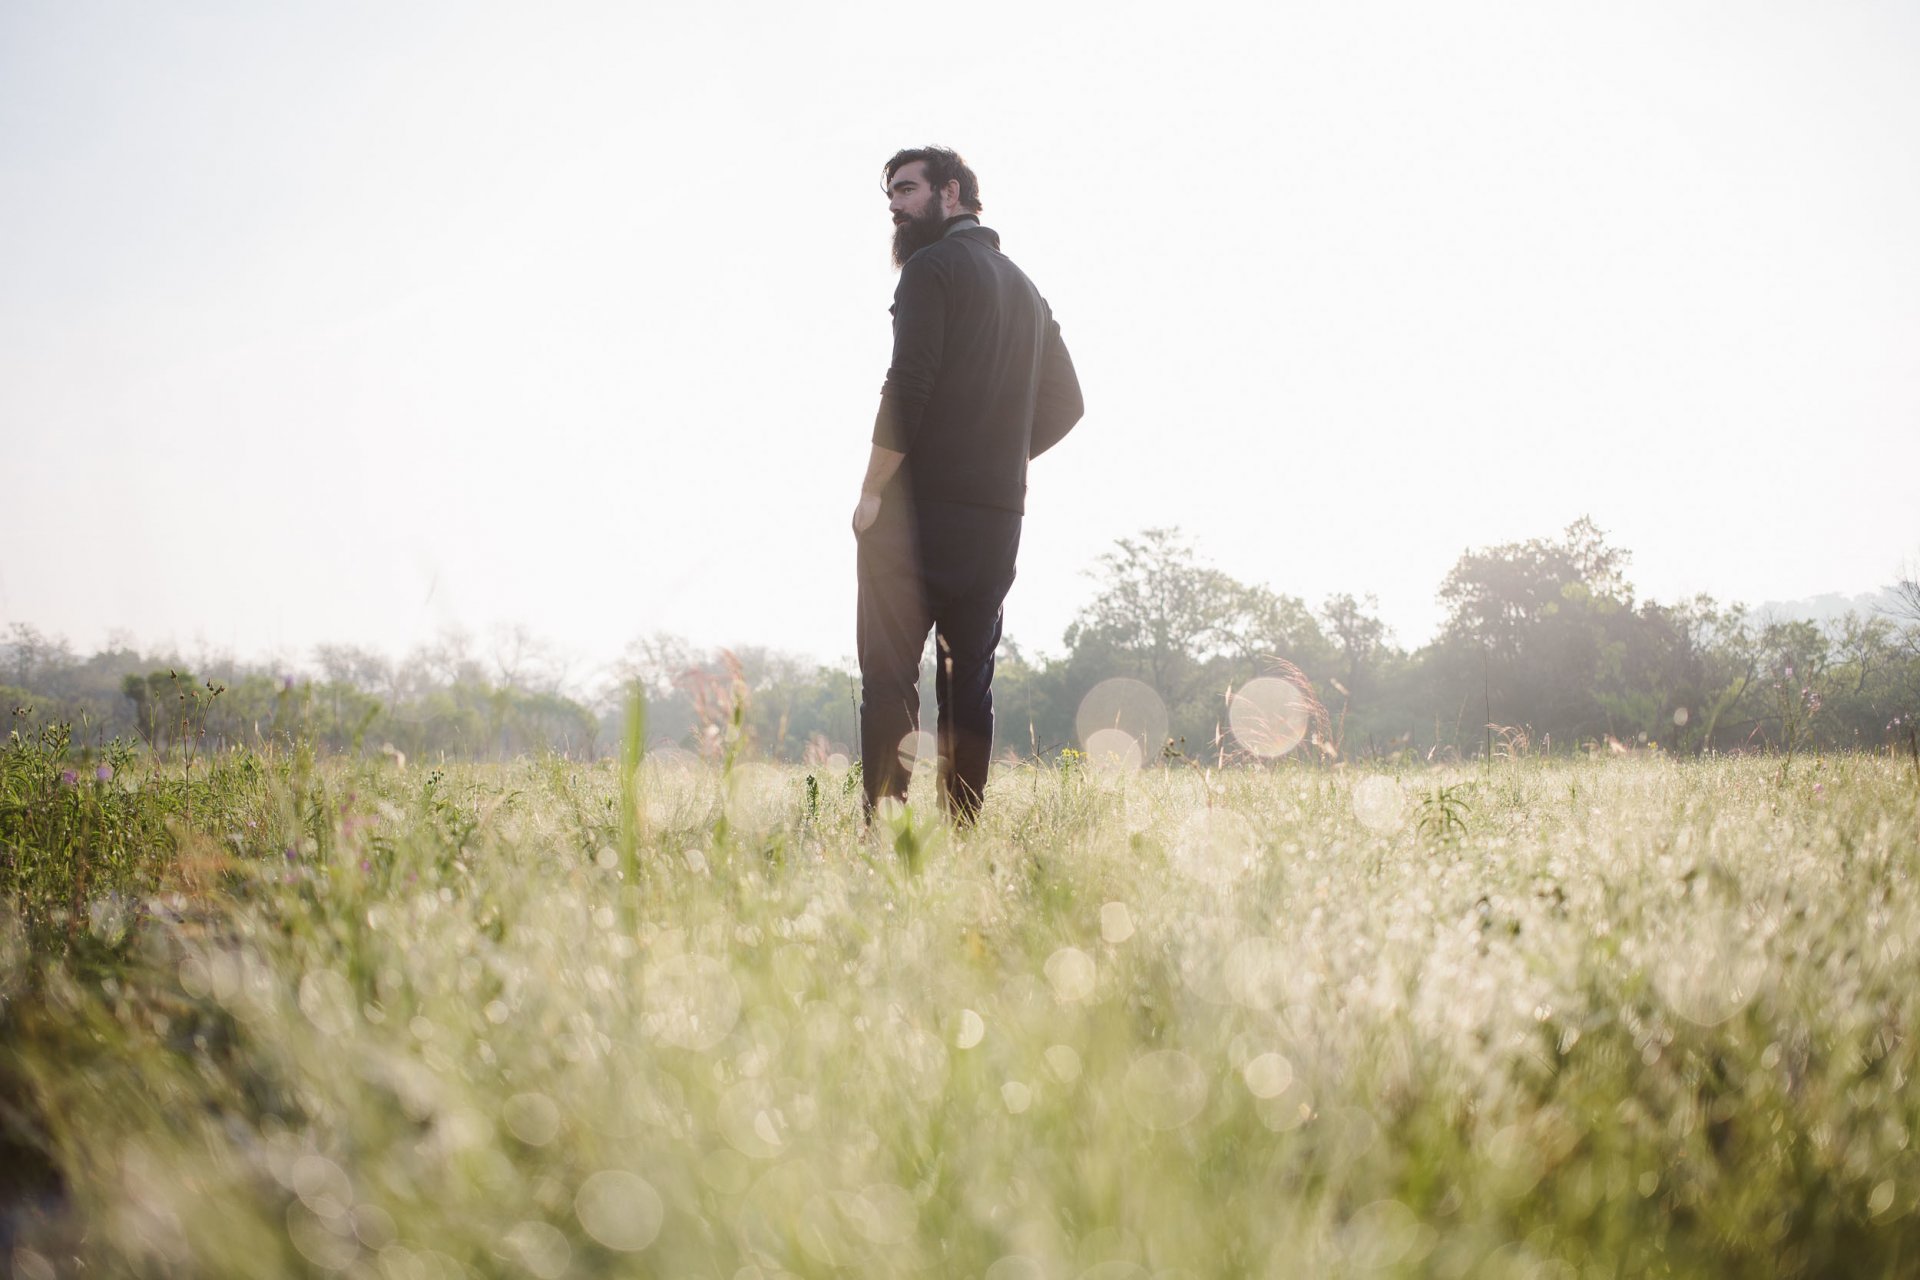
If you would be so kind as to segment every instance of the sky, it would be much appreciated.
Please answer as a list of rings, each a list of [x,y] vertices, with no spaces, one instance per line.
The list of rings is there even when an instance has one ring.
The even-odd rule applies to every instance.
[[[1824,2],[1141,4],[145,4],[12,0],[0,5],[0,624],[27,623],[91,649],[117,630],[141,642],[299,661],[325,641],[403,652],[444,632],[524,624],[592,668],[638,636],[668,630],[703,645],[758,644],[839,662],[853,651],[853,509],[889,348],[893,273],[881,164],[900,146],[953,145],[979,173],[986,221],[1050,301],[1078,367],[1089,411],[1072,436],[1034,465],[1008,635],[1046,653],[1098,587],[1088,571],[1117,538],[1175,525],[1220,569],[1316,604],[1337,591],[1372,596],[1402,645],[1432,636],[1438,584],[1465,549],[1554,534],[1585,514],[1628,550],[1641,597],[1760,601],[1875,591],[1920,553],[1920,5]]]

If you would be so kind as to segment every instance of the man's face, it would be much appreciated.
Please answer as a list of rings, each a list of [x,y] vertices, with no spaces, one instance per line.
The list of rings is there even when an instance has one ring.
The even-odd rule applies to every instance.
[[[902,266],[914,252],[938,239],[946,216],[941,195],[927,183],[924,161],[914,161],[897,169],[889,186],[890,201],[889,208],[895,226],[893,253],[896,266]]]

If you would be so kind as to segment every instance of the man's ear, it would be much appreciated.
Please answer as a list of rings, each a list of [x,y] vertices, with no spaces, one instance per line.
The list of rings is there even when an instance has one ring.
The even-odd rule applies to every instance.
[[[943,211],[948,216],[955,216],[965,211],[962,207],[960,201],[960,185],[958,179],[951,179],[942,190]]]

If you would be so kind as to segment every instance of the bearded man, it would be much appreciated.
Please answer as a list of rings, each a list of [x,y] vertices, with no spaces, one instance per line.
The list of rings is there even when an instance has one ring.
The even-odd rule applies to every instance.
[[[873,431],[870,461],[852,522],[858,549],[858,655],[862,674],[861,749],[867,813],[883,798],[905,799],[911,766],[911,742],[919,727],[919,662],[930,628],[935,635],[940,797],[946,812],[960,825],[972,823],[982,803],[993,746],[992,675],[1002,631],[1002,604],[1014,578],[1025,500],[1027,463],[1061,440],[1082,416],[1083,402],[1073,365],[1049,306],[1026,275],[1001,252],[997,233],[981,225],[978,180],[959,155],[943,147],[900,150],[885,166],[884,186],[895,227],[893,254],[900,276],[892,307],[894,346]]]

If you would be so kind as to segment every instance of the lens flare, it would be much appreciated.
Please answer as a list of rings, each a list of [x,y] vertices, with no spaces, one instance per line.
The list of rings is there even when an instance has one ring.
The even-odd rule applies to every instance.
[[[517,1139],[530,1146],[539,1147],[549,1144],[558,1136],[561,1125],[561,1116],[557,1105],[543,1094],[536,1092],[513,1094],[502,1107],[502,1120]]]
[[[1093,995],[1096,987],[1097,971],[1093,958],[1077,948],[1067,947],[1055,951],[1044,964],[1044,971],[1060,1003],[1075,1003],[1087,1000]]]
[[[1362,780],[1354,788],[1351,799],[1351,806],[1355,817],[1362,825],[1379,834],[1389,834],[1400,829],[1405,823],[1406,796],[1402,787],[1392,779],[1376,775]]]
[[[664,1205],[660,1196],[650,1184],[634,1173],[622,1170],[603,1170],[587,1177],[575,1197],[575,1210],[582,1227],[595,1241],[609,1249],[622,1252],[635,1252],[647,1248],[658,1235],[664,1216]]]
[[[1084,744],[1089,766],[1095,773],[1116,774],[1137,772],[1144,764],[1141,741],[1122,729],[1104,728],[1095,731],[1086,738]]]
[[[1082,699],[1076,717],[1077,736],[1090,757],[1118,753],[1124,758],[1125,751],[1118,747],[1118,737],[1106,734],[1121,735],[1134,740],[1141,763],[1157,758],[1167,739],[1168,715],[1164,702],[1152,687],[1139,680],[1126,677],[1114,677],[1096,684]]]
[[[768,1083],[756,1077],[736,1082],[721,1095],[716,1111],[719,1130],[732,1149],[751,1159],[766,1160],[777,1157],[787,1149],[789,1124]]]
[[[1249,1093],[1260,1099],[1271,1099],[1285,1093],[1294,1081],[1294,1070],[1288,1059],[1276,1052],[1265,1052],[1251,1059],[1242,1070],[1242,1076]]]
[[[1714,1026],[1729,1020],[1752,1000],[1769,969],[1760,941],[1751,935],[1737,912],[1724,908],[1710,910],[1671,930],[1661,942],[1654,969],[1655,985],[1672,1009],[1687,1020],[1703,1026]]]
[[[898,756],[901,767],[910,772],[919,767],[930,767],[935,763],[938,750],[937,740],[934,734],[925,730],[914,730],[903,736],[898,747]]]
[[[1310,703],[1305,693],[1291,682],[1274,677],[1259,677],[1236,690],[1229,706],[1229,724],[1235,738],[1246,751],[1263,758],[1277,758],[1293,750],[1305,737],[1310,724]]]

